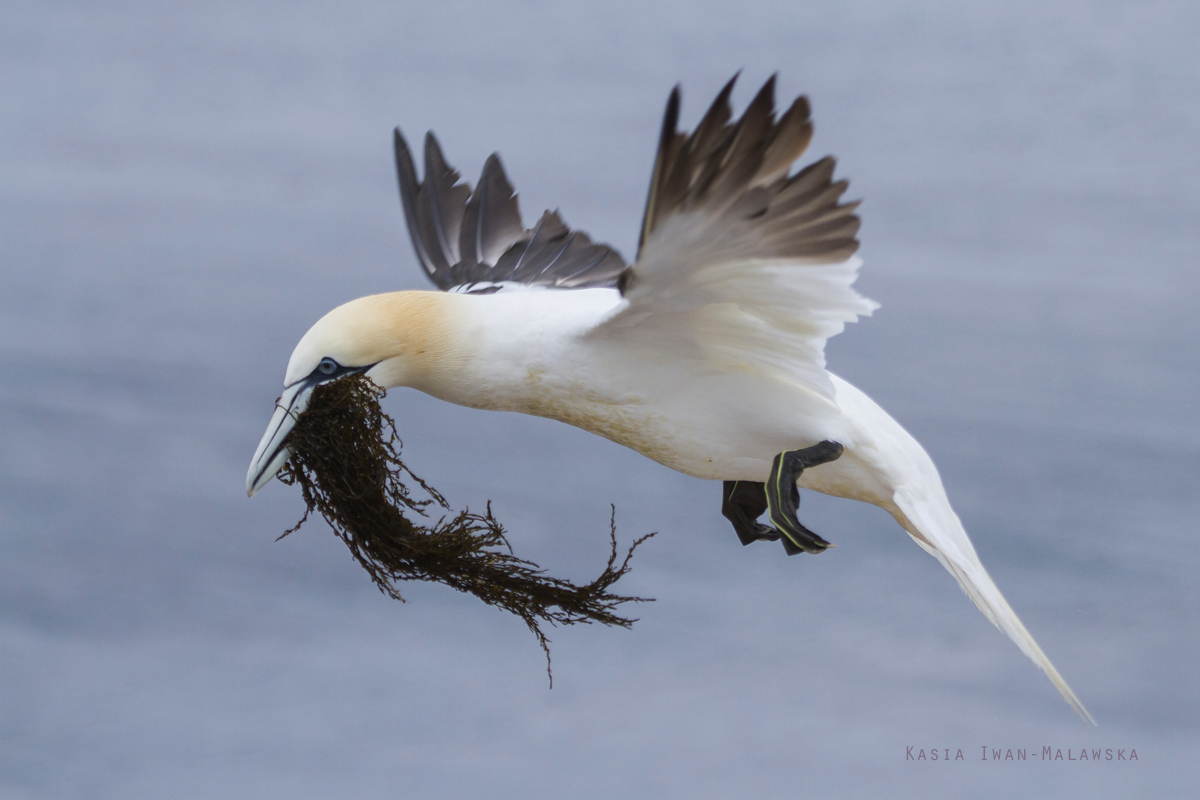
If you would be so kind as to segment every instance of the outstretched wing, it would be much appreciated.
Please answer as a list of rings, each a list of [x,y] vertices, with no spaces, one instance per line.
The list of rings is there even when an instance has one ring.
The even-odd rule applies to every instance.
[[[556,211],[545,211],[533,229],[525,230],[520,215],[517,197],[504,172],[499,156],[494,153],[487,159],[477,187],[473,190],[445,160],[432,131],[425,138],[425,180],[418,182],[412,155],[398,127],[395,131],[395,154],[401,200],[416,255],[427,275],[441,290],[480,293],[496,292],[507,283],[566,289],[616,286],[626,264],[618,252],[607,245],[593,243],[585,232],[569,230]]]
[[[800,96],[777,121],[774,108],[774,76],[766,82],[740,119],[733,123],[729,100],[736,76],[723,89],[695,130],[688,135],[676,131],[680,100],[678,86],[669,99],[651,181],[636,262],[620,283],[627,305],[589,335],[614,338],[629,346],[668,346],[680,357],[691,353],[710,362],[782,373],[829,398],[834,390],[824,368],[824,342],[860,316],[870,314],[877,306],[851,289],[858,271],[856,203],[839,203],[848,183],[833,180],[834,160],[829,156],[791,175],[790,170],[812,139],[808,100]]]

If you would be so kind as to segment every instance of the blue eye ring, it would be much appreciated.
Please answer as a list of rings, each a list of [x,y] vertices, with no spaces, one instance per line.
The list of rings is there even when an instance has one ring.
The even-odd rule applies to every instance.
[[[315,371],[320,374],[326,376],[331,376],[339,370],[340,366],[337,362],[329,358],[324,358],[317,366]]]

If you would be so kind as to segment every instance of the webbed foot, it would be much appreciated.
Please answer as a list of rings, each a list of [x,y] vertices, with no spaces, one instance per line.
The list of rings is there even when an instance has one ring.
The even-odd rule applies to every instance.
[[[793,555],[803,552],[820,553],[833,545],[802,525],[797,517],[800,499],[796,482],[805,469],[833,461],[840,457],[843,451],[842,444],[830,441],[823,441],[811,447],[781,453],[775,457],[770,475],[765,485],[765,492],[770,522],[782,536],[783,545],[788,555]]]
[[[722,514],[731,522],[740,541],[745,546],[757,541],[778,541],[782,535],[771,526],[761,524],[756,521],[768,508],[765,486],[762,482],[740,481],[725,481],[723,485],[723,495]]]

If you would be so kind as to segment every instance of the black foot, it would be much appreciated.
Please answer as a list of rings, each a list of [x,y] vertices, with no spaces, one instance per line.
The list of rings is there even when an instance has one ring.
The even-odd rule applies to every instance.
[[[782,534],[784,548],[789,556],[803,552],[820,553],[833,545],[802,525],[797,517],[800,499],[796,482],[805,469],[833,461],[840,457],[843,451],[842,445],[828,440],[808,448],[783,452],[775,457],[765,491],[771,524]]]
[[[722,513],[732,523],[740,541],[745,546],[757,541],[778,541],[782,535],[771,526],[760,524],[755,520],[769,508],[763,483],[746,481],[725,481],[723,487],[723,498]]]

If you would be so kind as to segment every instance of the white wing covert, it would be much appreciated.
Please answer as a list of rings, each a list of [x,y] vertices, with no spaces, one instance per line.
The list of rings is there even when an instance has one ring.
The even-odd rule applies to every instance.
[[[838,204],[848,183],[832,180],[835,162],[829,156],[790,176],[788,172],[812,139],[808,100],[800,96],[776,122],[774,111],[774,76],[766,82],[740,119],[731,124],[730,96],[736,76],[725,87],[691,135],[676,132],[680,98],[677,86],[668,102],[640,238],[638,259],[618,283],[627,302],[622,310],[590,333],[629,346],[667,346],[679,357],[693,356],[723,366],[748,367],[782,374],[831,399],[834,389],[824,369],[824,341],[878,306],[851,289],[861,262],[857,257],[857,203]]]

